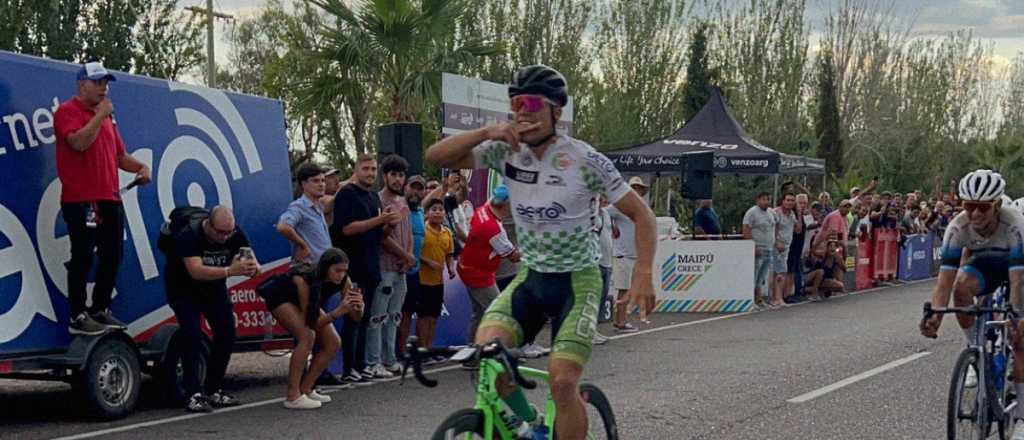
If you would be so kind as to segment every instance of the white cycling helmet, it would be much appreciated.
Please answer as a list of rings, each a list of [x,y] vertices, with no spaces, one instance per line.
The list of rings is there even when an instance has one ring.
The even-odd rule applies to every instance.
[[[1008,207],[1013,203],[1013,199],[1009,196],[1004,193],[1001,197],[1002,202],[1002,206],[1004,206]]]
[[[1024,197],[1022,197],[1012,202],[1009,206],[1019,211],[1023,214],[1024,214]]]
[[[1000,174],[990,170],[981,169],[969,173],[959,182],[959,196],[961,200],[968,201],[979,201],[986,202],[1000,200],[1004,193],[1006,182]]]

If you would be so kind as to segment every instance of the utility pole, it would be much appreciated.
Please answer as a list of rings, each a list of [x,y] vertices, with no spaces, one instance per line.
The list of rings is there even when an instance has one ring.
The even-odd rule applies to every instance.
[[[195,6],[183,8],[194,13],[206,14],[207,18],[207,86],[212,88],[216,86],[215,82],[216,76],[214,42],[214,19],[218,18],[226,20],[234,20],[234,16],[214,11],[213,4],[213,0],[206,0],[206,9]]]

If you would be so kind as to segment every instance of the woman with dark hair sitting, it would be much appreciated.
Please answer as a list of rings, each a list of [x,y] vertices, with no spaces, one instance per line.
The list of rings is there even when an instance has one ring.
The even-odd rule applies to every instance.
[[[308,264],[296,264],[286,274],[272,277],[256,288],[276,320],[296,338],[296,345],[291,356],[289,367],[287,394],[284,406],[289,409],[314,409],[331,401],[330,397],[316,392],[313,387],[317,378],[327,367],[336,354],[340,346],[340,338],[331,322],[345,315],[358,322],[362,317],[364,305],[360,292],[352,288],[348,278],[349,259],[344,252],[335,247],[324,252],[315,268]],[[328,313],[321,308],[328,298],[338,292],[344,292],[341,303]],[[313,357],[306,370],[306,362],[316,343],[320,349]]]

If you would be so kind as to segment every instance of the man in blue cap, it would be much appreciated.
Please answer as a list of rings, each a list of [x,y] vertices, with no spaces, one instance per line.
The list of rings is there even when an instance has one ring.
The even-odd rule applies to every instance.
[[[57,173],[61,183],[61,209],[71,241],[71,255],[67,283],[70,312],[69,333],[91,335],[99,334],[111,328],[126,328],[125,324],[113,316],[110,310],[112,293],[123,253],[124,211],[120,196],[118,169],[136,173],[136,184],[148,184],[151,179],[150,168],[127,153],[124,142],[112,118],[113,104],[107,95],[109,82],[117,80],[99,62],[83,64],[77,75],[78,95],[60,105],[54,116]],[[94,256],[98,258],[91,308],[86,309],[86,281]]]
[[[469,292],[473,313],[469,335],[475,335],[483,313],[500,292],[497,286],[495,274],[503,257],[518,263],[520,257],[516,248],[511,242],[501,223],[502,219],[512,216],[508,188],[504,185],[499,185],[492,190],[492,196],[487,203],[476,209],[470,223],[469,233],[458,263],[458,273]]]

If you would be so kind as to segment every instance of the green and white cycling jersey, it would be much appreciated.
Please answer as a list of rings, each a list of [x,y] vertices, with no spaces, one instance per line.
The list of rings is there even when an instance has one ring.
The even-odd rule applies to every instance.
[[[615,203],[631,191],[611,161],[585,142],[560,134],[540,159],[527,146],[516,152],[504,141],[487,141],[472,149],[477,169],[490,168],[501,174],[509,191],[522,260],[527,268],[542,273],[572,272],[596,265],[600,256],[599,238],[592,230],[595,221],[597,196],[604,194],[610,203]]]

